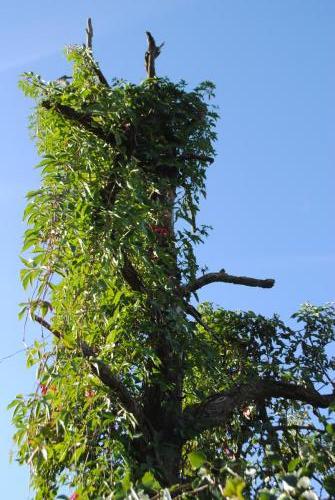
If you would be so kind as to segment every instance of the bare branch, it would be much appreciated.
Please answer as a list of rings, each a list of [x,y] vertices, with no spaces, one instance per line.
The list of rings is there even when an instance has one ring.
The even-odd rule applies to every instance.
[[[118,376],[113,373],[105,363],[97,358],[98,353],[95,348],[92,347],[84,341],[79,341],[78,345],[84,358],[88,360],[92,371],[118,398],[127,411],[133,414],[139,423],[143,423],[143,417],[141,408],[131,395]],[[52,328],[50,324],[43,318],[34,314],[32,316],[33,320],[40,324],[54,335],[57,339],[61,340],[63,337],[62,333]]]
[[[87,26],[85,30],[86,32],[86,47],[91,55],[92,63],[93,68],[100,82],[107,87],[109,87],[109,84],[107,80],[103,74],[95,60],[93,58],[92,51],[93,47],[92,43],[93,37],[93,27],[91,18],[89,17],[87,21]]]
[[[256,379],[235,387],[227,391],[215,394],[201,403],[187,406],[183,412],[182,433],[185,441],[194,437],[205,430],[224,425],[228,422],[233,412],[247,404],[254,401],[260,403],[270,398],[283,398],[289,400],[294,400],[320,408],[328,408],[335,400],[335,393],[325,395],[321,394],[312,388],[307,388],[303,386],[270,379]]]
[[[271,279],[258,279],[249,277],[228,275],[224,270],[219,272],[209,273],[202,276],[198,278],[194,281],[184,287],[184,293],[189,293],[194,292],[199,289],[211,283],[220,282],[230,283],[235,284],[248,286],[252,287],[271,288],[274,286],[275,280]]]
[[[145,65],[148,79],[149,78],[153,78],[156,76],[155,67],[155,59],[160,55],[164,42],[159,46],[157,46],[155,40],[151,34],[151,33],[147,31],[146,33],[148,44],[148,48],[145,54]]]

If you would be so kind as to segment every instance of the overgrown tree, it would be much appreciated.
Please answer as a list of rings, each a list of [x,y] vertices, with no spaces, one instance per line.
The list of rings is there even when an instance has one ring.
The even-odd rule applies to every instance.
[[[23,258],[22,283],[25,288],[32,286],[32,297],[21,309],[49,333],[28,350],[28,366],[37,364],[37,389],[32,395],[18,396],[13,403],[19,462],[29,464],[36,499],[60,498],[83,499],[114,498],[276,498],[283,491],[281,498],[317,498],[313,486],[335,495],[335,453],[333,437],[335,432],[330,413],[335,401],[333,389],[334,360],[327,355],[328,344],[334,340],[335,313],[331,305],[316,307],[306,304],[293,316],[300,326],[294,331],[275,316],[269,319],[251,312],[233,312],[204,303],[195,307],[198,289],[215,282],[272,288],[274,281],[228,275],[225,271],[200,274],[193,248],[205,238],[208,229],[197,224],[198,199],[205,194],[206,167],[213,162],[217,111],[208,102],[213,96],[213,84],[206,81],[190,92],[183,81],[176,84],[155,75],[155,60],[162,49],[148,32],[148,49],[145,55],[147,78],[137,86],[117,79],[109,84],[92,55],[92,24],[88,22],[86,47],[68,47],[67,56],[73,64],[73,75],[50,83],[31,73],[25,74],[20,84],[25,93],[37,101],[31,124],[41,158],[41,188],[29,193],[25,216],[28,225],[23,250],[30,252],[30,258]]]

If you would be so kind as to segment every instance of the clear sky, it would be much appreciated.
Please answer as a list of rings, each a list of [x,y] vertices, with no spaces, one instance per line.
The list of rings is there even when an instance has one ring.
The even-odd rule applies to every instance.
[[[27,128],[27,120],[32,104],[17,88],[19,73],[33,70],[49,81],[71,71],[61,53],[65,44],[83,43],[86,18],[91,15],[94,25],[94,51],[107,78],[123,77],[134,82],[140,82],[145,76],[143,59],[146,43],[144,32],[149,29],[158,40],[166,43],[157,65],[158,74],[176,80],[183,78],[192,86],[207,78],[216,83],[221,117],[218,127],[217,160],[208,170],[208,197],[202,204],[201,221],[214,227],[206,244],[198,250],[200,262],[214,271],[223,267],[232,274],[276,279],[276,287],[270,291],[222,284],[210,285],[200,297],[233,309],[251,309],[264,314],[279,312],[285,320],[305,300],[318,304],[334,300],[335,262],[334,199],[335,117],[335,4],[334,0],[121,0],[58,0],[4,1],[0,5],[1,148],[0,223],[2,228],[0,297],[2,325],[1,331],[0,358],[21,349],[24,325],[17,320],[18,303],[26,299],[18,278],[20,263],[18,258],[24,229],[22,218],[26,192],[39,185],[38,172],[32,168],[38,161]],[[27,469],[8,463],[12,430],[5,407],[17,393],[28,392],[34,388],[34,373],[25,369],[24,353],[0,362],[1,397],[0,404],[0,471],[1,497],[16,500],[33,498],[29,491]],[[30,345],[36,331],[28,323],[25,336],[26,343]]]

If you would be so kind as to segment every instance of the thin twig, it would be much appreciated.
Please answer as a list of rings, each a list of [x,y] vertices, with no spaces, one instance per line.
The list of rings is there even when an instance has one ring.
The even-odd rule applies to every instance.
[[[12,353],[1,358],[0,359],[0,363],[2,363],[6,360],[11,358],[17,355],[18,354],[25,352],[31,348],[33,346],[31,345],[16,351]]]

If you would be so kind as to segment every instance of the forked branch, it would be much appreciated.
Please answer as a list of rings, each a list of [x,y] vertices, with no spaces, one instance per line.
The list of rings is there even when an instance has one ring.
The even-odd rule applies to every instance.
[[[93,55],[93,26],[91,18],[89,17],[87,21],[87,25],[85,30],[86,34],[86,43],[85,45],[88,50],[89,55],[90,53],[91,59],[92,67],[94,71],[100,82],[101,83],[107,87],[109,87],[109,83],[100,69],[98,63],[94,60]]]
[[[146,34],[148,43],[148,47],[146,52],[145,55],[145,65],[148,79],[149,78],[153,78],[156,76],[155,67],[155,59],[160,55],[164,42],[161,45],[157,46],[155,40],[151,34],[151,33],[147,31]]]

